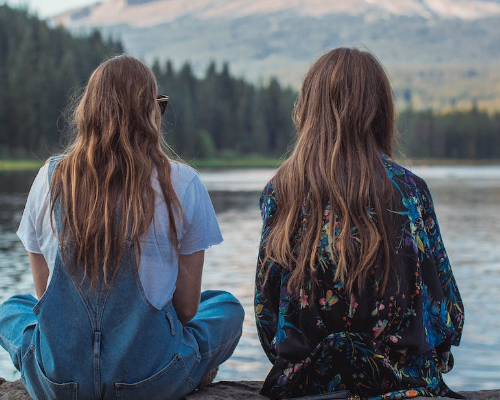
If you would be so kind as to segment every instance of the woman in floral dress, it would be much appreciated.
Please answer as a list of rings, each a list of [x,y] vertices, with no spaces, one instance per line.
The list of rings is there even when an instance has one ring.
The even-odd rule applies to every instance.
[[[260,341],[273,366],[263,386],[262,393],[271,398],[288,398],[347,390],[364,399],[400,399],[421,396],[445,396],[462,398],[447,387],[441,376],[454,366],[450,346],[459,344],[464,320],[464,309],[443,243],[430,192],[423,180],[391,159],[397,136],[392,90],[383,68],[372,54],[354,49],[340,48],[324,54],[311,68],[304,81],[294,114],[298,134],[294,150],[265,188],[260,202],[263,226],[256,277],[255,312]]]

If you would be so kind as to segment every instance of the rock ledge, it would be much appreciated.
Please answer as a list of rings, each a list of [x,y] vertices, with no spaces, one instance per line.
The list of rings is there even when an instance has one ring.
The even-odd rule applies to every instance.
[[[184,400],[224,400],[228,399],[249,400],[263,400],[267,397],[260,396],[258,392],[262,384],[260,381],[221,381],[211,385],[203,390],[194,393],[187,396]],[[0,377],[0,400],[31,400],[23,385],[22,381],[18,380],[13,382],[8,382],[4,379]],[[469,400],[500,400],[500,389],[498,390],[464,391],[459,393],[463,395]],[[414,400],[428,400],[428,398],[419,397]],[[445,400],[448,398],[440,398]]]

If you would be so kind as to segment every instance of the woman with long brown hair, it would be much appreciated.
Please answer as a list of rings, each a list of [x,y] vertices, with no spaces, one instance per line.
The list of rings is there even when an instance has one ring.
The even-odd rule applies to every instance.
[[[442,374],[454,366],[450,346],[459,344],[464,320],[463,306],[442,240],[429,189],[423,180],[391,159],[397,136],[392,90],[383,67],[369,52],[340,47],[327,53],[313,64],[304,80],[294,113],[294,120],[298,135],[293,151],[264,190],[261,199],[263,226],[256,279],[255,310],[259,336],[264,349],[273,366],[261,392],[271,398],[286,398],[325,393],[375,399],[396,399],[423,396],[457,396],[443,383]]]
[[[241,334],[243,310],[238,301],[229,293],[217,291],[200,292],[205,249],[223,241],[208,193],[194,170],[182,164],[170,161],[162,149],[160,128],[162,111],[166,104],[167,96],[158,96],[156,81],[150,69],[135,58],[122,55],[104,62],[93,72],[74,114],[75,138],[64,154],[50,159],[37,175],[29,195],[18,233],[29,254],[38,301],[32,295],[17,295],[7,300],[0,309],[0,344],[8,351],[30,394],[35,399],[180,399],[213,375],[218,366],[232,354]]]

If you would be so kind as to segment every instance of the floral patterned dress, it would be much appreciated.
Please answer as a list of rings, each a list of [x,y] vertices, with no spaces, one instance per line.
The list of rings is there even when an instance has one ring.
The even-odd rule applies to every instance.
[[[256,278],[255,311],[258,332],[261,343],[273,366],[263,386],[262,393],[271,398],[288,398],[348,389],[362,398],[372,400],[413,398],[419,396],[437,396],[462,397],[449,389],[441,376],[454,366],[450,346],[459,344],[464,320],[464,309],[442,240],[429,189],[423,180],[388,158],[382,157],[389,178],[398,194],[395,210],[391,210],[397,222],[396,260],[399,274],[399,291],[397,277],[391,276],[384,295],[377,295],[376,289],[379,273],[374,265],[364,291],[348,295],[342,283],[334,279],[336,266],[328,247],[328,233],[329,205],[324,212],[322,234],[318,247],[316,285],[314,299],[311,304],[311,282],[306,282],[305,289],[298,295],[290,295],[286,289],[289,273],[280,266],[269,261],[267,265],[263,265],[266,240],[279,205],[272,180],[264,189],[260,202],[263,227]],[[295,238],[299,235],[307,216],[302,209]],[[268,267],[270,271],[267,281],[263,278]]]

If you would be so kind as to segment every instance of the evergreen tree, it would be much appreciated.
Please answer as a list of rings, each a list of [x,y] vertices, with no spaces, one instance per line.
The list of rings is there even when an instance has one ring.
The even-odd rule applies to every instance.
[[[57,150],[60,144],[60,132],[66,128],[65,121],[61,116],[74,94],[82,89],[91,73],[102,60],[123,52],[121,43],[112,39],[104,39],[98,30],[82,36],[74,36],[62,27],[53,28],[25,11],[0,6],[0,157],[25,157],[34,154],[41,158]],[[160,93],[170,95],[170,101],[164,120],[167,141],[181,157],[188,159],[225,155],[258,154],[272,156],[281,156],[292,140],[295,131],[291,117],[296,94],[294,90],[282,87],[277,79],[272,77],[267,85],[254,85],[231,75],[229,66],[226,62],[219,69],[215,61],[210,62],[203,77],[196,77],[190,64],[186,62],[177,72],[171,61],[155,60],[151,67],[157,78]],[[412,108],[412,92],[409,88],[403,95],[409,108],[400,113],[399,126],[406,156],[422,158],[500,158],[500,113],[490,115],[482,111],[473,103],[470,110],[439,114],[431,110],[417,111]]]
[[[61,114],[68,103],[68,96],[79,87],[83,86],[91,73],[103,59],[123,51],[122,45],[112,40],[104,41],[98,31],[94,31],[88,36],[75,37],[63,28],[51,28],[43,21],[23,10],[19,10],[3,5],[0,9],[0,157],[23,157],[34,154],[42,158],[57,150],[59,142]]]

